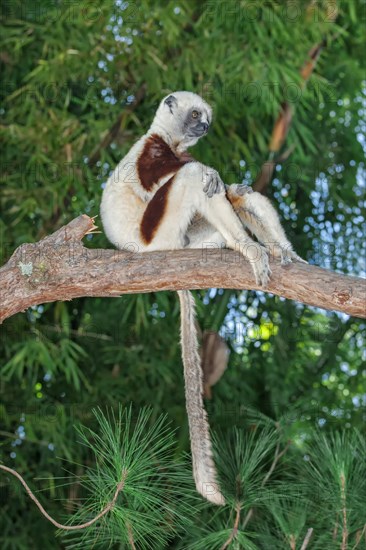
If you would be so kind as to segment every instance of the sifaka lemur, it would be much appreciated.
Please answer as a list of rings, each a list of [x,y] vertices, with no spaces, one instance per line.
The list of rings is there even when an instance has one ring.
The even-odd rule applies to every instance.
[[[294,260],[303,261],[293,250],[280,223],[277,213],[267,198],[243,184],[224,185],[217,171],[200,163],[187,153],[187,149],[193,145],[208,132],[212,119],[212,109],[199,95],[190,92],[180,91],[171,94],[161,101],[149,130],[135,144],[120,162],[108,180],[102,196],[101,215],[105,232],[109,240],[119,249],[140,252],[214,246],[223,246],[240,251],[251,264],[257,284],[265,287],[270,277],[268,254],[279,257],[284,264]],[[212,503],[221,504],[225,502],[217,482],[207,418],[202,395],[202,375],[195,322],[194,298],[189,291],[178,291],[181,307],[181,340],[185,382],[185,390],[192,454],[193,473],[197,490]],[[248,229],[260,242],[252,239],[244,228]]]

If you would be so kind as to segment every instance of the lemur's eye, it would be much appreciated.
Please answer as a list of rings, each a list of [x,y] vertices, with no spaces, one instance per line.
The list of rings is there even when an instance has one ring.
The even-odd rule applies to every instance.
[[[193,110],[192,113],[192,117],[194,118],[196,118],[200,115],[199,114],[197,110]]]

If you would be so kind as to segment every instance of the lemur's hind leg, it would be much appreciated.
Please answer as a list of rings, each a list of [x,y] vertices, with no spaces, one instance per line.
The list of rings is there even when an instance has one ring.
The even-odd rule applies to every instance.
[[[221,240],[221,234],[226,247],[239,251],[251,264],[258,285],[266,286],[271,272],[268,263],[268,256],[265,248],[250,238],[239,218],[235,213],[229,201],[224,190],[209,197],[204,190],[205,180],[202,176],[202,167],[197,163],[190,163],[181,168],[180,173],[163,185],[151,200],[145,212],[141,223],[142,237],[145,242],[144,250],[161,250],[183,248],[187,246],[186,237],[190,240],[189,226],[196,213],[205,219],[214,230],[203,237],[200,235],[196,242],[202,241],[207,242]],[[144,222],[149,221],[149,225]]]
[[[281,263],[285,265],[294,260],[306,263],[301,257],[297,255],[287,237],[282,227],[277,213],[270,201],[266,197],[243,184],[233,184],[226,187],[227,196],[231,203],[236,213],[242,222],[257,238],[268,250],[271,255],[281,259]]]
[[[192,221],[187,230],[185,244],[185,248],[208,248],[212,247],[215,248],[226,247],[226,243],[224,238],[221,233],[214,228],[202,215],[196,213],[192,220]]]

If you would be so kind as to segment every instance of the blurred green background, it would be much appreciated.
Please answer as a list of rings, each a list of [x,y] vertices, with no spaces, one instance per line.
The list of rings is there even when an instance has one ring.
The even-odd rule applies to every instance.
[[[2,4],[1,37],[1,132],[2,144],[0,250],[3,264],[19,244],[37,241],[82,213],[98,215],[102,189],[109,174],[138,137],[147,130],[161,97],[177,89],[198,92],[214,107],[214,121],[209,135],[191,151],[197,159],[217,169],[226,183],[243,182],[253,184],[267,155],[273,126],[285,100],[295,111],[285,148],[294,147],[290,158],[276,169],[268,193],[297,252],[311,263],[352,275],[365,275],[365,242],[364,235],[366,120],[365,29],[366,1],[183,1],[13,1]],[[74,426],[97,426],[90,409],[132,404],[136,414],[143,405],[153,407],[147,425],[152,425],[163,411],[176,429],[174,457],[178,459],[189,450],[179,343],[179,309],[176,293],[161,293],[106,299],[82,299],[34,307],[7,320],[1,328],[1,461],[19,471],[39,489],[42,502],[54,517],[68,516],[75,508],[73,501],[81,495],[57,478],[70,474],[82,476],[85,468],[95,462],[90,449],[80,444]],[[364,428],[366,397],[364,354],[365,321],[293,302],[261,292],[212,289],[195,292],[200,327],[221,332],[231,349],[229,368],[213,391],[213,397],[207,404],[212,430],[225,440],[234,426],[246,434],[261,419],[281,427],[280,442],[291,441],[292,472],[301,467],[306,447],[316,439],[314,429],[329,435]],[[65,544],[17,485],[0,472],[0,541],[3,548],[63,548]],[[256,538],[231,548],[293,548],[274,512],[265,530],[263,520],[251,525]],[[311,548],[341,548],[342,528],[333,539],[333,523],[324,521]],[[311,48],[321,43],[325,46],[307,87],[303,89],[300,72]],[[192,548],[220,548],[227,537],[198,544],[204,529],[193,515],[188,537],[195,533]],[[185,548],[184,529],[150,548]],[[102,233],[85,238],[86,247],[111,247]],[[112,537],[102,547],[130,548],[129,544]],[[321,512],[310,510],[310,528]],[[352,541],[363,521],[358,515]],[[231,526],[234,520],[227,512],[225,521]]]

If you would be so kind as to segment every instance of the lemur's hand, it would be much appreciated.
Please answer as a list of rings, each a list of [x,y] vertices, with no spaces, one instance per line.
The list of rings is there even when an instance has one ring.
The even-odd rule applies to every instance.
[[[225,191],[225,186],[220,176],[216,170],[209,168],[204,175],[204,179],[205,185],[203,190],[210,199],[213,195],[221,193]]]

